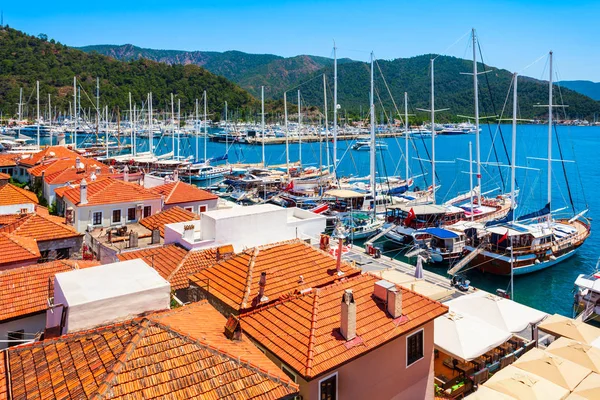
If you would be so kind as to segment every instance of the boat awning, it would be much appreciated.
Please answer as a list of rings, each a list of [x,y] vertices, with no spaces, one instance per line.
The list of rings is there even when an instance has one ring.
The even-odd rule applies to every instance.
[[[434,320],[434,346],[439,350],[455,358],[466,362],[474,359],[502,344],[512,337],[511,333],[507,331],[499,329],[477,318],[465,314],[461,314],[452,311],[439,317]]]
[[[388,209],[399,209],[405,212],[409,212],[412,209],[416,216],[417,215],[443,214],[447,213],[447,208],[443,206],[430,204],[418,205],[412,205],[398,204],[396,205],[392,205],[388,206]]]
[[[456,233],[452,231],[440,228],[435,227],[432,227],[421,230],[419,230],[416,234],[424,232],[432,235],[437,237],[441,239],[453,239],[458,237],[460,236]]]
[[[366,195],[355,191],[344,189],[334,189],[328,191],[323,194],[326,196],[330,196],[338,198],[362,198]]]
[[[575,281],[575,285],[579,287],[589,289],[598,292],[600,292],[600,279],[599,279],[594,276],[586,275],[581,273]]]
[[[516,333],[520,332],[526,329],[529,325],[536,324],[548,316],[546,313],[505,298],[501,297],[482,291],[478,291],[470,294],[465,295],[444,303],[449,306],[451,311],[455,311],[462,314],[466,314],[484,321],[498,328],[509,332]]]

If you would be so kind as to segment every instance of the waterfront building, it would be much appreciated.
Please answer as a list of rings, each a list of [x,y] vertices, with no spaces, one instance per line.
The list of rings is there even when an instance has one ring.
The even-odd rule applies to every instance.
[[[12,178],[20,182],[31,182],[32,177],[29,172],[30,169],[36,166],[47,162],[51,160],[62,159],[70,159],[74,160],[77,158],[82,158],[80,154],[65,146],[49,146],[40,151],[18,157],[16,161],[16,165],[13,171]]]
[[[164,196],[164,202],[163,209],[167,210],[174,207],[180,207],[187,211],[199,214],[203,212],[217,209],[218,196],[197,187],[181,181],[175,181],[151,188],[150,190]]]
[[[36,195],[32,192],[18,187],[11,184],[5,179],[1,179],[0,182],[0,215],[4,215],[24,213],[33,213],[39,202]]]

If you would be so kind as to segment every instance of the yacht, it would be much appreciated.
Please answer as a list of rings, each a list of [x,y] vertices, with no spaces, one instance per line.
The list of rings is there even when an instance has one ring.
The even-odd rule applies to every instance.
[[[352,149],[358,151],[370,151],[371,149],[371,145],[370,141],[366,140],[360,140],[362,141],[358,141],[351,146]],[[387,150],[388,146],[385,142],[377,141],[375,144],[376,149],[381,150]]]

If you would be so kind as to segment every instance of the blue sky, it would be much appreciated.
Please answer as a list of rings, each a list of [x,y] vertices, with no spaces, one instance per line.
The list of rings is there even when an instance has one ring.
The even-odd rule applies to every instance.
[[[6,24],[31,34],[46,33],[49,37],[72,46],[95,44],[133,44],[148,48],[216,51],[237,50],[253,53],[270,53],[285,56],[304,54],[332,56],[332,39],[337,41],[340,56],[366,61],[372,49],[377,58],[390,59],[429,53],[440,53],[469,58],[468,36],[464,36],[473,26],[477,29],[486,63],[541,79],[545,70],[545,58],[530,66],[536,60],[551,49],[555,52],[555,64],[560,79],[587,79],[600,82],[600,54],[598,50],[600,1],[476,1],[411,1],[401,0],[345,1],[285,0],[269,1],[201,0],[192,2],[180,1],[122,1],[108,0],[92,2],[66,0],[58,2],[38,0],[26,2],[4,2],[0,4]]]

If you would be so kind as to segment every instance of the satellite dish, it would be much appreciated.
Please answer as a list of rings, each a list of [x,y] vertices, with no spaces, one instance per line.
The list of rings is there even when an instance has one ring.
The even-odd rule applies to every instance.
[[[341,109],[341,105],[339,104],[337,104],[336,107],[336,109]]]

